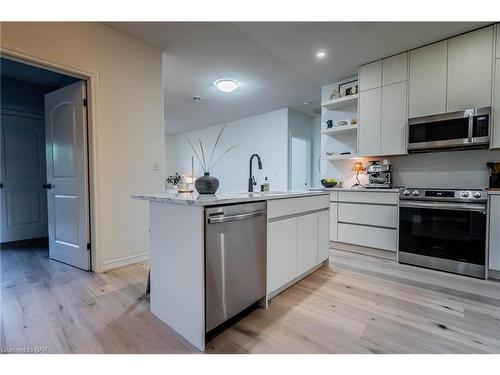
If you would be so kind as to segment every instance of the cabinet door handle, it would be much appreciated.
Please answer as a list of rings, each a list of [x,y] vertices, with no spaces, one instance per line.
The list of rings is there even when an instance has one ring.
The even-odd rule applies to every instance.
[[[0,183],[0,188],[3,188],[3,183]]]
[[[42,188],[45,189],[52,189],[53,185],[52,187],[52,184],[48,183],[44,184],[42,184]]]

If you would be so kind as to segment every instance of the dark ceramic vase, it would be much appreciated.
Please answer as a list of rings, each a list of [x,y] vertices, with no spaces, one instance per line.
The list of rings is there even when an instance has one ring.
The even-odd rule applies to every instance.
[[[198,177],[195,181],[195,187],[199,194],[215,194],[219,186],[219,182],[217,178],[210,176],[210,174],[205,172],[204,176]]]

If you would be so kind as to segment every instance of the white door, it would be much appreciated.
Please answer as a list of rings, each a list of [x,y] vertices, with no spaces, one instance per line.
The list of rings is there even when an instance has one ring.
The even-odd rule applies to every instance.
[[[294,191],[300,191],[307,190],[308,186],[309,166],[309,161],[308,142],[303,139],[292,137],[291,141],[292,153],[291,173],[292,189]]]
[[[17,115],[1,113],[1,148],[2,152],[0,170],[0,205],[1,209],[0,216],[0,242],[16,241],[43,237],[47,237],[47,207],[46,194],[42,187],[46,179],[45,158],[44,123],[42,119],[30,118]]]
[[[47,197],[48,205],[49,257],[85,270],[90,269],[90,251],[86,248],[89,241],[89,214],[87,172],[87,127],[86,110],[84,103],[86,89],[84,81],[80,81],[45,95],[46,139],[47,181],[50,186]]]

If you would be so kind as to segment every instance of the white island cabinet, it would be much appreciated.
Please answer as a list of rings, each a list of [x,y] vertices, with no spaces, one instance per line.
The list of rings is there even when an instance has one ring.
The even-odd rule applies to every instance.
[[[150,303],[151,312],[202,352],[205,348],[207,299],[205,273],[206,256],[205,211],[208,208],[255,202],[266,202],[267,210],[267,239],[265,267],[266,294],[259,304],[266,307],[268,300],[294,283],[327,263],[329,252],[329,192],[317,192],[239,193],[204,196],[193,194],[168,193],[160,194],[137,195],[132,198],[150,201],[150,264],[151,280]],[[220,296],[225,293],[221,289]]]
[[[329,194],[321,196],[274,200],[268,202],[268,296],[272,297],[319,267],[328,260],[329,250],[328,232],[329,224]]]

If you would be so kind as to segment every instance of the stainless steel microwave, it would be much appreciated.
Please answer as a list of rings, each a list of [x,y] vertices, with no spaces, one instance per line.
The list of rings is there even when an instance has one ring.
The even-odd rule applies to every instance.
[[[409,119],[408,124],[409,129],[408,150],[410,153],[477,148],[488,148],[490,141],[490,127],[491,107],[485,107],[435,115],[411,118]]]

